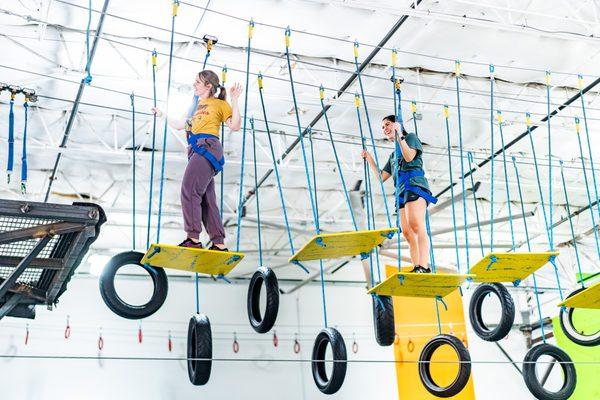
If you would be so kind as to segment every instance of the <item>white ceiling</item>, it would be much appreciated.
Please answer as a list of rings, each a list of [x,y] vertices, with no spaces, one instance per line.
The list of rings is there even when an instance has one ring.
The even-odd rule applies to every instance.
[[[461,108],[464,163],[468,169],[466,152],[472,152],[476,163],[490,155],[490,95],[489,64],[495,64],[495,105],[504,115],[503,133],[506,144],[525,130],[525,112],[530,112],[535,125],[546,115],[545,70],[551,71],[551,110],[577,93],[577,74],[584,74],[584,86],[595,80],[600,66],[599,7],[595,1],[570,2],[562,0],[497,1],[424,1],[412,10],[410,1],[273,1],[221,1],[197,2],[199,7],[181,3],[176,21],[170,113],[183,114],[189,102],[194,74],[201,69],[206,50],[200,38],[207,33],[220,39],[209,57],[209,68],[218,72],[225,63],[229,70],[227,81],[245,83],[247,32],[248,19],[254,18],[247,116],[256,117],[258,177],[272,167],[255,76],[264,73],[266,107],[277,154],[281,153],[298,135],[293,109],[282,28],[290,25],[293,72],[303,128],[320,112],[318,85],[327,87],[327,102],[334,104],[328,113],[343,163],[343,171],[350,187],[362,176],[359,133],[352,94],[360,90],[356,82],[337,100],[332,95],[354,71],[353,40],[359,40],[359,63],[404,14],[410,16],[362,73],[372,130],[378,144],[379,157],[384,161],[392,148],[380,138],[379,120],[394,111],[390,78],[391,48],[399,50],[397,74],[403,76],[404,119],[409,120],[409,101],[416,101],[423,120],[418,120],[419,134],[425,145],[426,171],[435,194],[450,182],[443,104],[449,104],[453,181],[460,177],[454,60],[462,60]],[[157,94],[163,109],[166,99],[171,8],[169,0],[110,2],[92,69],[93,82],[85,89],[77,118],[62,158],[49,201],[70,202],[86,196],[105,207],[110,219],[93,251],[108,255],[131,247],[132,185],[131,155],[132,127],[129,93],[136,93],[136,143],[151,148],[152,122],[149,112],[152,96],[151,49],[158,50]],[[88,2],[80,0],[0,1],[0,42],[5,56],[0,63],[0,81],[36,89],[40,97],[29,118],[29,172],[28,199],[42,200],[86,62],[85,41]],[[554,164],[553,203],[555,221],[566,214],[558,160],[563,160],[571,211],[588,204],[573,117],[583,115],[579,99],[551,120]],[[352,228],[323,119],[315,125],[315,145],[322,227],[329,232]],[[526,211],[536,211],[528,221],[535,248],[548,248],[529,141],[526,137],[506,153],[512,215],[521,214],[511,156],[517,157]],[[186,160],[183,133],[168,131],[162,241],[177,243],[183,238],[178,192]],[[303,277],[302,272],[286,263],[289,252],[277,190],[272,176],[261,188],[261,218],[274,226],[264,227],[265,265],[282,265],[279,273],[287,277]],[[313,234],[303,160],[298,146],[282,166],[283,186],[293,226],[306,233],[293,233],[296,248]],[[233,218],[239,195],[242,132],[226,133],[225,218]],[[144,249],[150,152],[136,153],[138,249]],[[575,234],[584,234],[579,244],[587,271],[600,269],[588,211],[573,219]],[[584,98],[595,161],[600,163],[600,139],[594,134],[600,126],[599,92],[595,87]],[[16,179],[8,186],[2,178],[2,197],[18,198],[23,111],[19,97],[16,109]],[[240,247],[249,253],[237,274],[252,272],[257,264],[255,223],[245,220]],[[546,201],[548,197],[548,132],[544,123],[533,133]],[[500,217],[508,215],[502,157],[495,160],[494,215]],[[481,221],[490,218],[490,169],[488,165],[474,174],[474,180],[482,183],[477,193]],[[436,261],[444,265],[455,265],[453,233],[435,235]],[[8,93],[1,93],[0,119],[2,147],[7,148]],[[431,218],[434,231],[453,226],[450,206]],[[246,194],[254,184],[249,131],[243,190]],[[560,261],[564,278],[573,281],[574,253],[564,248]],[[495,243],[511,244],[508,223],[495,224]],[[330,278],[359,279],[362,269],[349,265]],[[568,222],[559,226],[554,237],[558,244],[571,239]],[[387,225],[380,193],[377,189],[377,226]],[[523,242],[525,235],[521,219],[515,222],[516,241]],[[156,148],[162,151],[163,121],[158,122]],[[475,222],[475,211],[469,198],[468,223]],[[469,241],[478,244],[478,229],[470,229]],[[228,229],[230,247],[235,245],[235,226]],[[247,216],[256,217],[255,203],[249,202]],[[501,136],[495,123],[495,145],[498,150]],[[462,225],[462,204],[457,203],[458,224]],[[92,14],[91,28],[97,27],[99,12]],[[489,242],[489,225],[482,232],[484,244]],[[104,1],[93,0],[93,9],[100,11]],[[547,284],[551,286],[552,269],[546,266]],[[479,257],[479,248],[472,247],[471,260]],[[0,151],[0,166],[6,163],[6,151]],[[362,112],[363,133],[370,135]],[[463,230],[459,230],[459,241],[464,242]],[[459,249],[464,264],[465,250]],[[159,195],[156,181],[154,199]]]

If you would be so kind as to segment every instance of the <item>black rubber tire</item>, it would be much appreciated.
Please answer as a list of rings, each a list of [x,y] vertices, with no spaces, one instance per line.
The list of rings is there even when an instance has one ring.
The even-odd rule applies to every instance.
[[[108,263],[104,268],[99,281],[100,293],[105,303],[111,311],[124,318],[131,319],[140,319],[148,317],[160,309],[167,296],[168,290],[168,282],[166,274],[162,268],[154,267],[146,267],[140,262],[144,255],[143,253],[132,251],[117,254],[112,257]],[[154,288],[152,296],[146,304],[140,305],[132,305],[127,303],[120,298],[116,291],[114,282],[117,271],[124,265],[138,265],[146,270],[152,279]]]
[[[469,315],[472,327],[477,336],[486,341],[495,342],[500,340],[507,336],[513,325],[515,317],[515,306],[512,298],[505,286],[499,283],[483,283],[478,286],[472,295],[469,306]],[[482,315],[482,305],[485,299],[488,294],[494,294],[498,297],[501,307],[501,317],[499,323],[494,329],[490,329],[485,325]]]
[[[461,340],[454,336],[446,334],[441,334],[434,337],[427,342],[423,348],[419,357],[419,375],[422,382],[427,391],[438,397],[451,397],[461,392],[466,385],[469,379],[471,370],[471,361],[469,352]],[[430,362],[435,351],[443,345],[449,345],[457,354],[460,361],[459,371],[456,378],[450,385],[443,387],[437,385],[434,381],[431,375]]]
[[[325,394],[334,394],[340,389],[345,379],[347,367],[347,356],[346,347],[342,336],[335,328],[324,328],[317,336],[313,347],[312,358],[312,372],[315,383],[319,390]],[[331,346],[334,362],[330,377],[327,376],[326,368],[325,355],[328,344]]]
[[[379,296],[378,297],[372,296],[373,314],[373,319],[376,341],[381,346],[389,346],[393,344],[395,339],[395,330],[394,315],[393,302],[391,296]]]
[[[573,323],[573,314],[575,310],[574,308],[565,308],[561,308],[559,318],[562,330],[567,337],[573,342],[579,345],[590,347],[600,345],[600,330],[590,335],[585,335],[576,329]],[[586,288],[579,288],[570,294],[567,298],[571,297],[585,289]]]
[[[189,379],[192,384],[198,386],[206,384],[209,380],[212,366],[212,336],[210,322],[207,316],[203,314],[196,314],[190,319],[188,327],[187,348],[187,366]],[[204,359],[202,360],[192,360],[194,359]]]
[[[249,284],[247,298],[247,312],[250,324],[255,331],[259,333],[265,333],[269,332],[276,322],[279,306],[279,290],[278,281],[274,271],[266,267],[259,267],[252,277]],[[261,315],[260,304],[260,298],[261,290],[264,285],[266,293],[266,305],[264,315]]]
[[[575,389],[577,380],[575,367],[567,353],[555,346],[548,344],[541,344],[530,349],[527,353],[524,359],[523,370],[523,375],[525,383],[532,395],[538,399],[545,400],[566,400],[572,395]],[[535,363],[542,355],[549,355],[561,363],[560,365],[563,371],[564,381],[563,385],[560,390],[556,392],[552,392],[545,389],[538,380],[536,372]]]

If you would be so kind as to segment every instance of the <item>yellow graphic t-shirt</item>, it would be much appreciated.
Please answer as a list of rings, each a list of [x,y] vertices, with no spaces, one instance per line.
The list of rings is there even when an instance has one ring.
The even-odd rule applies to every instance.
[[[197,108],[191,119],[191,132],[194,134],[198,134],[202,133],[211,134],[219,137],[221,122],[224,122],[232,116],[232,110],[230,105],[225,101],[214,97],[200,100]]]

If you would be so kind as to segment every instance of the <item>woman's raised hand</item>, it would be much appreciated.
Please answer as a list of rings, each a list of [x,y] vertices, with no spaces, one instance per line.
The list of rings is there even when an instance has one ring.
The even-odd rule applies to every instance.
[[[234,85],[230,87],[229,92],[231,96],[232,100],[237,100],[241,94],[243,90],[241,84],[239,83],[235,83]]]

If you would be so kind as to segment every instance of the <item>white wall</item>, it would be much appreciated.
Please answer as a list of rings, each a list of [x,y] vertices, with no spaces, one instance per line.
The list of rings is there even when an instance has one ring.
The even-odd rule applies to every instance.
[[[121,399],[142,398],[146,400],[183,398],[216,399],[310,399],[327,398],[314,387],[309,363],[256,361],[230,362],[214,362],[210,382],[204,387],[195,387],[188,382],[185,361],[115,360],[63,360],[11,359],[0,359],[0,382],[3,398],[30,400],[41,399]],[[194,285],[191,279],[171,279],[168,298],[161,310],[143,322],[144,343],[137,343],[138,322],[122,319],[109,311],[99,296],[97,278],[90,276],[75,277],[56,310],[50,312],[40,308],[35,321],[9,318],[0,321],[0,354],[14,354],[18,356],[97,356],[98,331],[101,326],[105,345],[102,355],[108,357],[185,357],[187,322],[194,311]],[[246,314],[246,282],[227,284],[201,281],[201,308],[209,317],[213,326],[214,358],[284,359],[289,360],[310,359],[313,339],[323,325],[320,286],[311,284],[293,294],[281,297],[280,312],[276,327],[280,340],[278,349],[272,346],[272,334],[258,335],[249,327]],[[361,287],[338,284],[327,288],[329,324],[338,326],[345,339],[350,360],[383,360],[387,363],[350,363],[343,388],[331,399],[397,399],[396,377],[392,349],[379,347],[374,340],[370,299]],[[473,371],[478,399],[527,399],[531,398],[521,378],[510,364],[474,364]],[[469,337],[472,360],[505,360],[493,344],[484,343],[471,333]],[[519,362],[525,353],[524,340],[520,333],[514,332],[502,343]],[[134,278],[127,281],[127,288],[132,291],[140,291],[145,285],[143,281]],[[302,346],[301,354],[295,355],[292,350],[294,332],[299,332]],[[240,353],[234,354],[231,349],[233,331],[237,332],[240,345]],[[68,314],[73,332],[67,341],[63,336]],[[173,353],[167,351],[167,333],[171,329],[173,336]],[[353,332],[360,347],[357,355],[351,352]],[[26,322],[30,330],[29,345],[24,345]]]

